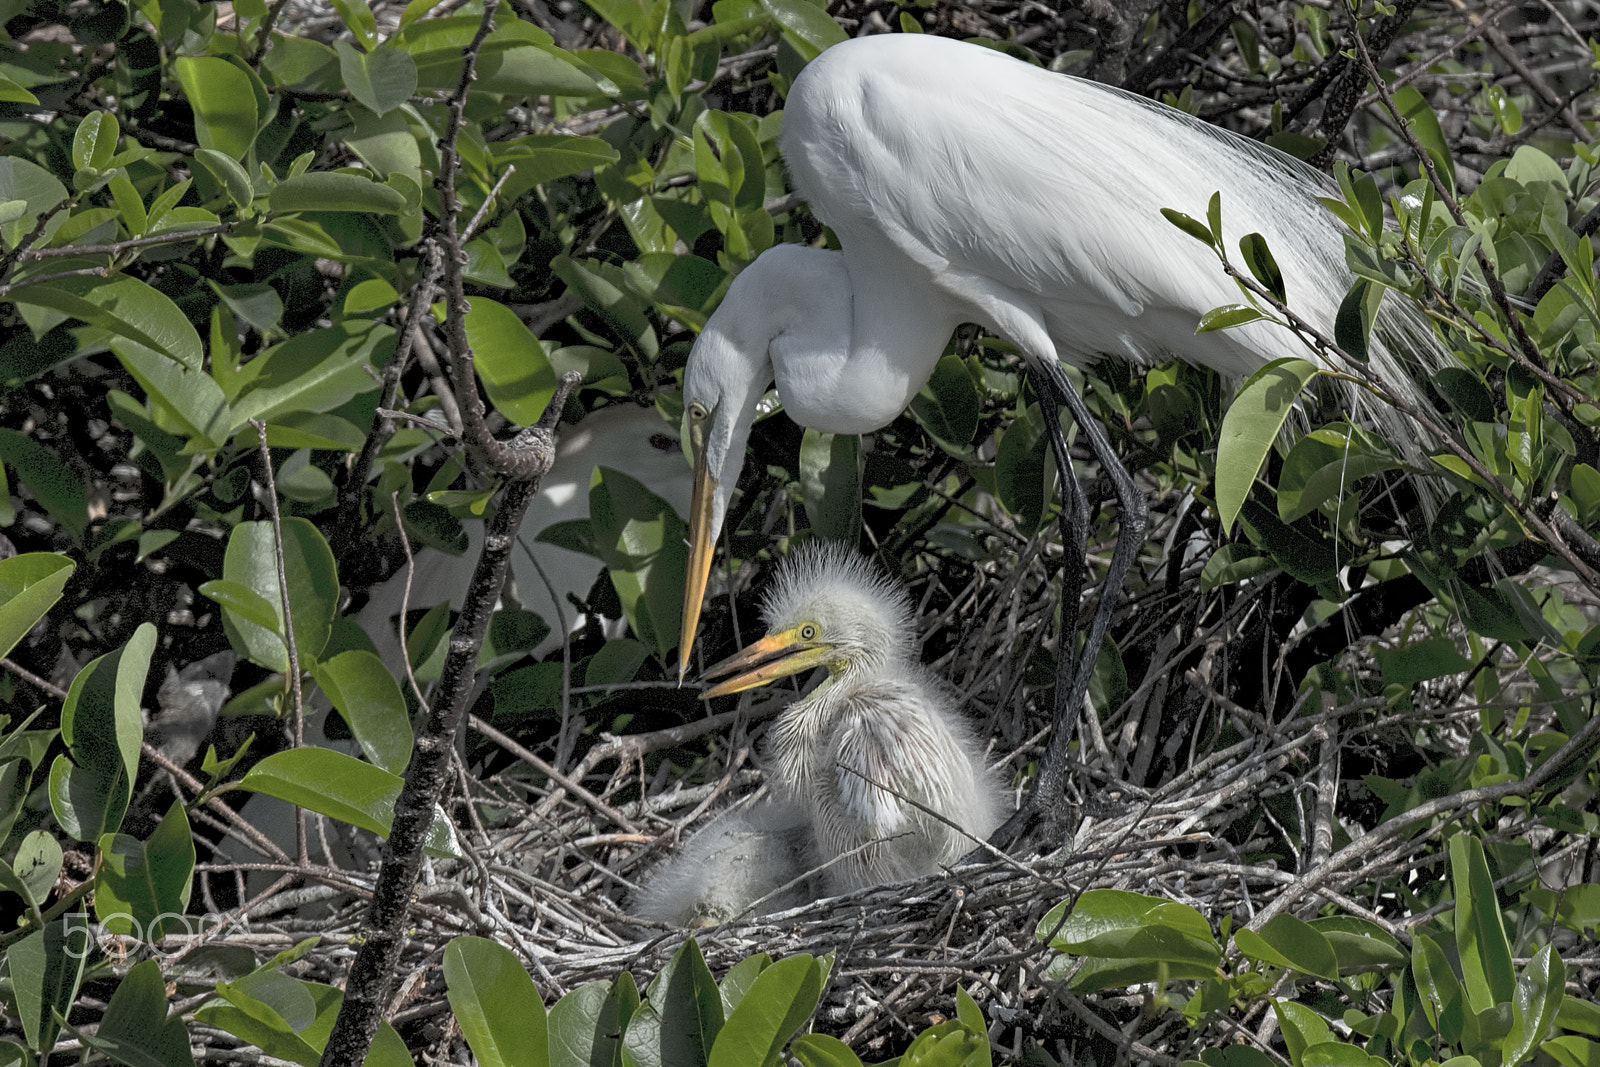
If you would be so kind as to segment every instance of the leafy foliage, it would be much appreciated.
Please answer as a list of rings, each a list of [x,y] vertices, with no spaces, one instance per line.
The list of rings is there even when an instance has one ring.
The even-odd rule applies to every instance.
[[[990,44],[1154,92],[1310,156],[1317,131],[1295,126],[1295,87],[1323,85],[1360,57],[1323,5],[1251,4],[1229,21],[1167,5],[1120,35],[1038,7],[723,0],[702,6],[617,0],[494,8],[336,0],[331,13],[239,0],[0,4],[0,896],[15,921],[4,935],[6,1060],[78,1046],[123,1063],[188,1064],[198,1025],[284,1061],[317,1062],[344,1002],[338,985],[306,976],[330,945],[309,940],[264,960],[236,943],[132,965],[116,946],[160,947],[289,883],[345,892],[363,865],[302,857],[297,841],[252,838],[252,796],[296,803],[357,856],[392,829],[415,724],[441,674],[456,614],[429,602],[398,618],[409,661],[355,621],[360,602],[412,557],[444,570],[503,501],[500,486],[457,446],[475,392],[448,330],[457,313],[494,430],[531,424],[575,370],[568,420],[630,404],[660,414],[670,439],[681,415],[680,372],[696,332],[735,275],[765,248],[833,236],[789,196],[777,147],[783,95],[800,69],[825,48],[890,16],[902,32],[981,30]],[[1591,19],[1539,70],[1510,61],[1472,5],[1397,5],[1412,16],[1380,62],[1407,66],[1352,132],[1372,174],[1337,165],[1325,204],[1350,230],[1344,252],[1357,278],[1333,324],[1299,323],[1295,295],[1259,234],[1235,234],[1218,197],[1203,221],[1169,211],[1176,238],[1204,242],[1240,283],[1240,301],[1205,315],[1199,330],[1286,323],[1284,358],[1239,387],[1187,366],[1096,368],[1081,384],[1156,504],[1138,607],[1105,643],[1082,761],[1096,781],[1144,787],[1332,724],[1337,801],[1310,811],[1287,775],[1317,771],[1288,741],[1268,782],[1210,842],[1239,862],[1299,880],[1358,870],[1334,904],[1250,920],[1100,883],[1037,921],[1055,999],[1115,1017],[1122,1001],[1097,997],[1133,985],[1149,990],[1147,1008],[1116,1019],[1212,1064],[1596,1062],[1600,1020],[1589,959],[1600,914],[1590,851],[1600,644],[1593,603],[1600,512]],[[1046,459],[1045,418],[1004,342],[963,332],[905,416],[867,443],[764,419],[730,520],[728,589],[748,616],[750,582],[776,556],[811,535],[865,539],[913,582],[929,615],[958,620],[929,653],[964,680],[1020,784],[1049,704],[1057,474]],[[503,769],[509,752],[623,831],[583,836],[559,824],[561,868],[603,869],[659,828],[645,781],[709,786],[731,746],[667,737],[701,719],[693,694],[673,688],[684,523],[662,485],[598,468],[586,482],[588,512],[538,533],[604,567],[571,612],[577,633],[505,599],[474,654],[484,675],[463,780]],[[854,959],[798,952],[777,960],[687,940],[641,993],[629,972],[560,988],[498,936],[515,922],[450,903],[497,938],[462,937],[440,947],[445,995],[472,1053],[483,1063],[860,1064],[819,1010]],[[1056,1032],[956,987],[954,1015],[905,1025],[875,1046],[906,1064],[986,1064],[996,1047],[1042,1056],[1110,1038]],[[1401,402],[1363,374],[1399,303],[1419,308],[1454,361],[1424,386],[1416,441],[1390,440],[1325,401]],[[441,870],[470,882],[461,833],[502,816],[502,795],[469,791],[436,811],[428,845]],[[369,1063],[410,1062],[426,1027],[384,1022]],[[463,231],[464,299],[441,290],[440,226]],[[195,747],[180,759],[144,729],[196,717]],[[728,649],[747,617],[708,619],[708,650]],[[264,862],[232,863],[217,826],[252,840]],[[1404,870],[1386,870],[1357,844],[1394,842]],[[1370,4],[1348,16],[1369,41],[1388,12]],[[1536,21],[1502,48],[1545,49]],[[183,676],[228,649],[223,678]],[[1107,542],[1114,514],[1096,512],[1091,545]],[[1239,1018],[1266,1043],[1232,1044]],[[1337,367],[1297,351],[1289,327]]]

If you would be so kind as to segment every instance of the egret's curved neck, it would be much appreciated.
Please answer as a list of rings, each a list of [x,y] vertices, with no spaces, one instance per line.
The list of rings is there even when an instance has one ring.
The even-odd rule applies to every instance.
[[[956,323],[943,308],[932,308],[885,263],[881,271],[868,255],[806,249],[804,259],[793,262],[793,291],[785,298],[791,312],[768,349],[776,385],[786,410],[798,424],[824,432],[865,433],[883,428],[901,414],[929,377]]]

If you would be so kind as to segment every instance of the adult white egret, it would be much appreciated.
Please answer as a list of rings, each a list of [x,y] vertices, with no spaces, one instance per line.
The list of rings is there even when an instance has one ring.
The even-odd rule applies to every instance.
[[[1266,236],[1298,314],[1328,332],[1351,279],[1343,261],[1341,228],[1316,200],[1331,184],[1308,167],[1272,149],[1147,100],[1029,65],[988,48],[915,33],[851,39],[827,50],[801,71],[787,98],[781,142],[795,189],[839,238],[842,252],[792,246],[772,247],[740,274],[696,341],[685,368],[684,391],[695,470],[679,667],[686,673],[715,544],[740,469],[758,399],[772,382],[794,421],[824,432],[864,433],[888,425],[927,381],[954,328],[972,321],[1015,344],[1044,393],[1067,406],[1114,485],[1121,510],[1118,541],[1077,668],[1064,633],[1057,691],[1057,725],[1040,778],[1060,771],[1070,728],[1123,579],[1142,536],[1146,505],[1057,361],[1085,365],[1109,354],[1144,364],[1173,354],[1239,379],[1280,355],[1310,355],[1285,329],[1266,323],[1195,335],[1201,314],[1240,297],[1211,252],[1160,216],[1162,206],[1201,216],[1212,191],[1221,190],[1224,224],[1235,238],[1253,231]],[[1081,564],[1088,512],[1055,418],[1047,421],[1063,478],[1069,566]],[[1392,389],[1419,395],[1385,344],[1385,336],[1408,332],[1436,355],[1425,328],[1381,318],[1370,366]],[[1362,410],[1403,447],[1419,448],[1391,410]]]
[[[829,674],[811,693],[786,708],[771,727],[762,761],[777,796],[806,812],[827,888],[836,892],[928,874],[966,854],[999,823],[1000,792],[983,765],[982,747],[952,704],[952,694],[918,661],[913,604],[903,588],[885,578],[853,550],[827,542],[812,542],[782,564],[764,601],[768,635],[706,671],[706,679],[729,676],[702,694],[704,699],[731,694],[824,666]]]

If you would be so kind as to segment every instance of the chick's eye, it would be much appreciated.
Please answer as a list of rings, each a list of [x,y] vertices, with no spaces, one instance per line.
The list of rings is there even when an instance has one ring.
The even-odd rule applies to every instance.
[[[690,405],[689,413],[691,420],[698,421],[702,421],[707,418],[708,413],[705,407],[697,401]]]
[[[815,639],[817,631],[815,625],[807,624],[801,628],[800,635],[803,640],[809,641]]]

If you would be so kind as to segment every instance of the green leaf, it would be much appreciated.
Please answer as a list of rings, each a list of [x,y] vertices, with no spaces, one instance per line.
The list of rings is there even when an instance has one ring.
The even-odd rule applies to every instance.
[[[99,1027],[92,1035],[82,1035],[88,1045],[121,1062],[139,1067],[194,1067],[187,1028],[181,1014],[168,1014],[168,999],[165,980],[156,960],[145,960],[132,967],[113,993]]]
[[[847,39],[847,35],[822,7],[807,0],[761,0],[761,5],[780,27],[785,37],[807,62],[827,48]]]
[[[1050,413],[1043,412],[1038,405],[1028,404],[1021,415],[1008,425],[1000,436],[996,452],[994,470],[996,494],[1007,511],[1017,518],[1020,528],[1027,533],[1033,532],[1042,520],[1051,497],[1053,482],[1053,462],[1046,457],[1049,449],[1046,427],[1043,420],[1055,412],[1052,404]]]
[[[96,278],[64,278],[15,290],[10,297],[19,304],[50,308],[80,320],[109,334],[107,342],[118,356],[126,359],[131,352],[143,352],[177,362],[195,371],[203,368],[204,348],[196,330],[172,299],[140,280],[124,274],[104,280]]]
[[[100,839],[101,861],[95,872],[95,912],[98,920],[114,933],[133,936],[150,944],[158,944],[165,931],[182,922],[188,904],[195,852],[190,826],[182,804],[176,801],[146,842],[123,834],[106,834]]]
[[[272,603],[254,590],[237,582],[222,580],[212,580],[199,586],[198,591],[232,613],[238,618],[269,630],[275,630],[278,624],[279,617]]]
[[[1536,1047],[1549,1034],[1555,1023],[1564,995],[1566,968],[1563,960],[1550,944],[1545,944],[1534,956],[1517,980],[1512,1001],[1512,1025],[1502,1046],[1502,1067],[1516,1067],[1532,1056]]]
[[[236,982],[217,982],[218,997],[196,1011],[197,1021],[226,1030],[246,1042],[258,1046],[270,1056],[315,1067],[342,1004],[342,993],[331,986],[295,979],[275,971],[259,971]],[[388,1022],[380,1023],[363,1067],[412,1067],[413,1062],[402,1039]]]
[[[859,537],[861,528],[861,469],[858,436],[851,434],[825,434],[808,428],[804,431],[799,457],[799,472],[802,503],[813,532],[823,538],[853,542]]]
[[[296,805],[386,836],[392,823],[394,805],[403,783],[399,776],[348,755],[321,747],[303,747],[273,754],[258,762],[238,784],[238,788],[267,794]]]
[[[254,186],[248,173],[241,164],[228,154],[212,148],[198,148],[195,153],[195,160],[205,168],[218,182],[236,208],[245,208],[251,205],[254,195]]]
[[[497,409],[518,425],[527,426],[536,423],[555,392],[556,375],[542,346],[511,308],[485,297],[474,296],[464,320],[469,342],[473,349],[478,373],[491,400]]]
[[[1334,951],[1339,973],[1346,976],[1366,970],[1389,969],[1404,965],[1409,958],[1394,938],[1374,923],[1352,916],[1327,916],[1311,920],[1308,925],[1325,937]]]
[[[948,355],[939,360],[928,382],[911,401],[909,412],[924,429],[935,438],[947,453],[961,458],[970,454],[979,419],[980,400],[975,386],[965,364],[959,357]]]
[[[1472,663],[1459,652],[1453,639],[1447,637],[1418,639],[1393,649],[1374,646],[1373,650],[1378,659],[1385,684],[1402,686],[1407,689],[1421,682],[1462,672],[1471,669]]]
[[[789,1051],[805,1067],[862,1067],[862,1062],[850,1048],[837,1038],[824,1034],[806,1034],[794,1041]]]
[[[237,524],[229,537],[223,565],[224,580],[251,590],[272,609],[276,624],[271,630],[224,607],[224,623],[235,649],[263,667],[283,673],[288,670],[287,650],[283,640],[282,602],[272,524],[263,520]],[[284,561],[295,637],[302,668],[308,668],[321,653],[330,635],[338,599],[339,581],[332,553],[319,531],[308,519],[290,516],[282,520]]]
[[[1282,1032],[1291,1063],[1300,1067],[1306,1047],[1330,1040],[1332,1035],[1326,1021],[1312,1009],[1292,1001],[1274,999],[1271,1003]]]
[[[496,942],[478,937],[458,936],[446,946],[442,966],[450,1006],[477,1063],[487,1067],[548,1067],[546,1012],[542,1000],[528,972],[512,952]]]
[[[633,1014],[623,1040],[624,1053],[640,1064],[704,1064],[724,1022],[724,1010],[719,991],[695,940],[691,937],[682,944],[647,989],[648,1004]]]
[[[81,119],[74,131],[71,153],[72,162],[75,169],[80,170],[90,169],[101,170],[106,168],[114,155],[117,141],[120,135],[120,124],[113,112],[92,111]]]
[[[1270,251],[1265,237],[1261,233],[1252,232],[1241,238],[1239,246],[1242,257],[1255,280],[1268,290],[1279,303],[1287,303],[1287,296],[1283,276]]]
[[[1388,470],[1399,469],[1402,465],[1391,456],[1361,446],[1356,433],[1346,433],[1332,427],[1323,427],[1306,434],[1297,441],[1284,461],[1278,487],[1278,513],[1283,522],[1293,522],[1330,502],[1338,502],[1361,478]]]
[[[380,117],[405,103],[417,89],[418,76],[416,65],[411,55],[397,47],[385,46],[366,53],[360,52],[347,41],[334,41],[339,57],[340,71],[345,87],[357,101]]]
[[[1225,414],[1221,428],[1217,459],[1216,502],[1224,533],[1229,532],[1254,483],[1256,475],[1305,386],[1318,371],[1315,365],[1299,358],[1286,358],[1271,362],[1248,379]]]
[[[777,1063],[785,1043],[812,1014],[820,997],[822,985],[821,969],[815,958],[807,954],[800,954],[776,962],[762,972],[728,1018],[712,1046],[707,1067],[770,1067]]]
[[[36,500],[55,520],[81,542],[88,524],[87,495],[81,480],[66,463],[51,450],[15,430],[0,428],[0,459],[14,468],[21,481],[26,484]]]
[[[1202,315],[1196,327],[1196,334],[1227,329],[1262,320],[1267,316],[1251,306],[1234,304],[1213,308]]]
[[[516,170],[507,183],[502,195],[512,199],[536,186],[617,161],[620,157],[616,149],[604,140],[593,137],[578,137],[556,134],[531,134],[492,145],[497,167],[514,166]]]
[[[1290,968],[1299,972],[1337,981],[1339,977],[1336,959],[1332,947],[1323,935],[1297,917],[1284,913],[1273,917],[1257,932],[1244,927],[1234,932],[1235,945],[1249,958],[1270,965]]]
[[[1144,959],[1201,964],[1215,969],[1221,954],[1208,923],[1193,907],[1124,890],[1088,890],[1080,896],[1071,914],[1066,914],[1066,901],[1053,907],[1036,926],[1035,936],[1057,949],[1083,955],[1120,959]]]
[[[1210,247],[1215,247],[1213,236],[1205,223],[1177,210],[1163,207],[1160,210],[1163,217],[1172,224],[1190,236]]]
[[[1492,877],[1489,872],[1482,843],[1468,833],[1456,833],[1449,841],[1452,883],[1455,899],[1455,920],[1454,927],[1468,1005],[1472,1011],[1481,1013],[1512,1000],[1515,986],[1510,947],[1504,928]]]
[[[1548,1055],[1563,1067],[1600,1067],[1600,1044],[1575,1035],[1564,1035],[1542,1043],[1540,1050]]]
[[[8,203],[20,201],[26,206],[22,212],[0,225],[0,238],[6,247],[14,247],[34,228],[40,215],[50,213],[68,197],[67,188],[49,171],[25,159],[10,155],[0,156],[0,200]],[[20,293],[12,292],[11,298],[16,300]]]
[[[62,829],[79,841],[94,842],[119,828],[131,795],[132,783],[137,770],[143,733],[140,703],[157,632],[150,623],[142,623],[124,647],[90,661],[74,678],[62,707],[61,736],[70,751],[57,757],[51,767],[49,789],[52,810]]]
[[[1464,992],[1440,946],[1425,933],[1419,932],[1413,938],[1411,969],[1420,994],[1422,1010],[1429,1023],[1448,1040],[1454,1039],[1442,1022],[1452,1014],[1459,1019],[1464,1003]]]
[[[729,970],[720,984],[719,991],[722,1000],[724,1019],[731,1014],[760,973],[772,964],[770,956],[763,952],[759,952],[742,960]]]
[[[590,487],[590,525],[599,557],[609,570],[626,617],[636,636],[663,658],[678,644],[682,589],[687,564],[686,527],[671,506],[629,475],[601,467],[595,470]]]
[[[81,917],[68,916],[54,921],[9,947],[5,955],[5,962],[17,1011],[29,1047],[37,1052],[47,1052],[54,1046],[60,1027],[57,1017],[65,1018],[74,1006],[85,960],[93,949]]]
[[[566,994],[551,1008],[548,1023],[550,1057],[553,1067],[584,1067],[615,1064],[620,1061],[620,1038],[640,1001],[631,974],[623,971],[612,986],[600,981],[588,983]]]
[[[53,553],[25,553],[0,561],[0,656],[8,655],[15,646],[59,600],[66,584],[74,572],[75,564],[67,557]]]
[[[248,446],[253,447],[256,440],[254,429],[245,430],[248,419],[274,420],[296,413],[324,413],[343,406],[350,398],[379,388],[371,370],[391,356],[395,335],[391,327],[364,322],[351,322],[304,333],[262,351],[240,371],[237,383],[239,390],[232,412],[228,436],[241,431],[249,432]]]
[[[269,204],[273,213],[342,211],[379,214],[402,214],[406,206],[405,196],[395,190],[361,175],[344,172],[321,171],[301,174],[287,179],[273,188],[269,196]]]
[[[1451,190],[1455,189],[1455,168],[1448,141],[1436,116],[1425,98],[1415,86],[1407,84],[1395,90],[1392,95],[1394,105],[1409,125],[1412,132],[1420,144],[1434,159],[1435,165],[1441,168],[1440,177]]]
[[[1334,341],[1345,353],[1361,363],[1367,363],[1369,356],[1369,339],[1384,292],[1384,288],[1368,278],[1357,278],[1337,309],[1334,330]]]
[[[250,79],[244,70],[223,58],[210,56],[180,56],[173,61],[178,80],[193,111],[196,140],[201,147],[214,149],[236,160],[243,158],[254,142],[259,123],[256,94]]]
[[[402,773],[410,760],[413,744],[413,733],[406,702],[393,676],[375,654],[362,650],[351,650],[336,655],[316,668],[315,676],[319,685],[349,726],[366,756],[373,764],[396,774]]]

